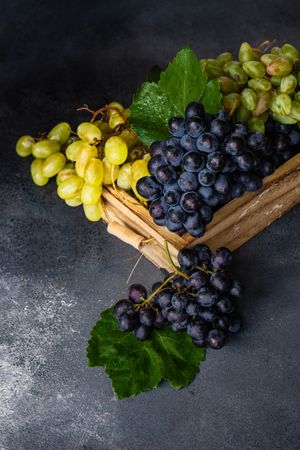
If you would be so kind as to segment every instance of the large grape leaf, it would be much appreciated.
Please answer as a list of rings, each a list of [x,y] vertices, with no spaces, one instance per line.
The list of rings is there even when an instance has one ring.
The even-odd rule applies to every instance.
[[[176,390],[185,387],[192,381],[199,370],[199,363],[205,359],[205,353],[203,349],[195,347],[187,333],[176,333],[169,327],[162,330],[154,330],[150,339],[143,341],[137,340],[131,332],[123,332],[119,330],[118,323],[114,316],[111,308],[102,312],[99,320],[93,328],[87,350],[89,367],[103,367],[110,378],[116,395],[119,399],[129,397],[156,387],[163,380],[167,380]]]
[[[208,82],[207,76],[198,59],[194,52],[189,48],[183,48],[175,57],[165,70],[160,73],[160,77],[158,82],[144,82],[135,95],[130,110],[130,120],[131,126],[144,144],[149,145],[156,140],[164,140],[170,135],[167,128],[168,120],[175,115],[183,116],[186,106],[192,101],[203,101],[206,111],[212,113],[216,113],[221,107],[221,95],[218,81],[215,80]]]
[[[160,88],[165,92],[172,109],[173,115],[183,116],[187,105],[192,101],[200,100],[204,92],[207,82],[207,76],[205,72],[202,68],[195,53],[190,48],[185,48],[178,52],[174,59],[169,65],[166,70],[161,73],[159,84]]]

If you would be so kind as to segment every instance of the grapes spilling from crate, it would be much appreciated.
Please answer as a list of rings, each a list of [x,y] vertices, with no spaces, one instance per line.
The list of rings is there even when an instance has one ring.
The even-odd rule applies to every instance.
[[[113,309],[114,314],[118,320],[120,330],[127,332],[132,331],[138,340],[145,340],[151,338],[151,334],[154,329],[160,329],[169,325],[174,332],[187,332],[195,346],[202,347],[208,346],[214,349],[219,349],[224,346],[228,335],[240,331],[241,321],[237,311],[238,301],[242,298],[243,290],[241,283],[234,277],[230,269],[232,258],[231,252],[225,247],[212,251],[205,245],[199,244],[191,249],[182,249],[177,256],[180,267],[174,267],[174,272],[166,275],[165,280],[154,284],[151,293],[147,297],[147,290],[142,284],[135,284],[130,286],[127,299],[118,300]]]
[[[223,109],[215,116],[206,113],[201,103],[193,102],[187,106],[184,117],[174,117],[169,120],[170,137],[164,141],[156,141],[150,147],[151,158],[148,163],[148,169],[151,175],[141,178],[137,184],[137,192],[149,201],[149,211],[155,223],[179,234],[188,233],[197,238],[204,234],[206,225],[211,221],[214,212],[229,201],[242,195],[246,192],[252,192],[261,188],[263,177],[272,174],[276,168],[299,152],[300,146],[300,131],[296,126],[283,124],[268,118],[265,133],[250,131],[244,123],[234,121]]]

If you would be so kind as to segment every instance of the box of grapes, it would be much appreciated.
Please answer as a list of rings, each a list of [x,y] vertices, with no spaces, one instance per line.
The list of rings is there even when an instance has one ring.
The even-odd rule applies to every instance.
[[[58,196],[70,207],[83,206],[84,215],[91,221],[104,220],[108,225],[108,231],[137,249],[158,267],[170,269],[165,250],[165,240],[169,245],[170,254],[175,260],[180,249],[205,242],[212,248],[224,246],[234,250],[272,223],[300,201],[300,65],[298,50],[288,43],[278,47],[266,41],[256,49],[243,42],[234,61],[232,53],[225,52],[212,59],[201,59],[189,48],[182,49],[164,70],[156,66],[149,72],[148,79],[137,91],[128,110],[115,101],[95,111],[86,106],[80,108],[92,115],[89,121],[81,123],[75,133],[67,122],[60,123],[48,133],[35,138],[24,136],[17,143],[17,153],[21,156],[34,155],[31,168],[32,178],[37,185],[42,186],[55,176]]]

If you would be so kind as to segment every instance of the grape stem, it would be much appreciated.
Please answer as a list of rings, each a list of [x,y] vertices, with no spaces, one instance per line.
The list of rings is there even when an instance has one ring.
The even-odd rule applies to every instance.
[[[181,271],[179,267],[176,266],[170,254],[169,247],[168,248],[168,243],[165,239],[164,244],[164,245],[166,252],[167,258],[170,264],[174,271],[169,276],[154,292],[149,295],[146,299],[142,298],[143,302],[140,304],[135,305],[135,309],[138,310],[143,307],[149,304],[153,297],[159,293],[174,277],[179,276],[180,276],[188,280],[191,278],[185,273]]]
[[[200,266],[196,266],[197,269],[205,273],[209,274],[213,274],[214,272],[209,270],[204,267]]]
[[[84,105],[78,108],[77,107],[77,111],[81,111],[83,110],[88,112],[92,114],[92,116],[90,120],[90,123],[92,123],[96,121],[98,115],[101,114],[102,118],[106,115],[106,113],[110,110],[116,111],[120,116],[124,118],[123,114],[116,108],[107,105],[101,108],[96,110],[92,110],[87,104],[82,104]],[[118,134],[122,131],[123,128],[121,128]]]
[[[171,256],[168,243],[165,239],[164,244],[166,254],[168,261],[173,269],[175,274],[178,275],[179,275],[188,280],[189,278],[190,277],[186,274],[180,271],[180,268],[176,266]]]
[[[136,308],[137,310],[145,306],[151,301],[153,297],[159,293],[161,289],[171,281],[177,274],[178,273],[173,273],[149,296],[145,299],[142,300],[144,300],[143,303],[136,305]]]

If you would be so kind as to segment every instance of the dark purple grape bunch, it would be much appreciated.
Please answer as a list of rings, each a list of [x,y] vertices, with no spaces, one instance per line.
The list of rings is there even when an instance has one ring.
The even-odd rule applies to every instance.
[[[120,300],[114,305],[113,312],[119,322],[119,328],[123,331],[133,331],[136,337],[140,340],[144,340],[150,337],[153,328],[159,329],[165,327],[169,322],[162,316],[159,305],[157,305],[155,295],[150,301],[144,302],[147,298],[147,290],[142,284],[134,284],[129,287],[128,298]],[[152,292],[158,289],[161,283],[157,283],[152,287]]]
[[[214,116],[206,113],[200,103],[192,102],[187,106],[184,117],[174,117],[169,120],[170,139],[154,142],[150,147],[151,158],[148,164],[148,169],[151,175],[140,179],[137,183],[137,192],[150,201],[149,210],[155,223],[179,234],[188,233],[196,238],[203,235],[207,224],[212,220],[213,213],[223,205],[246,192],[252,192],[262,188],[262,178],[270,174],[281,164],[300,151],[300,130],[295,125],[284,125],[269,119],[266,125],[266,134],[249,131],[245,124],[234,122],[223,110]]]
[[[153,294],[146,300],[147,293],[145,288],[138,284],[132,285],[129,290],[129,299],[121,300],[114,306],[114,314],[118,318],[120,329],[124,331],[133,331],[138,339],[146,339],[150,337],[153,328],[161,328],[169,324],[175,332],[187,332],[196,346],[203,347],[208,346],[215,349],[223,347],[228,335],[240,331],[241,321],[237,312],[237,303],[242,296],[243,290],[240,282],[234,278],[230,270],[232,259],[232,254],[227,248],[223,247],[211,252],[205,244],[198,244],[191,249],[182,249],[177,256],[180,267],[176,272],[167,275],[163,282],[156,283],[152,288]]]

